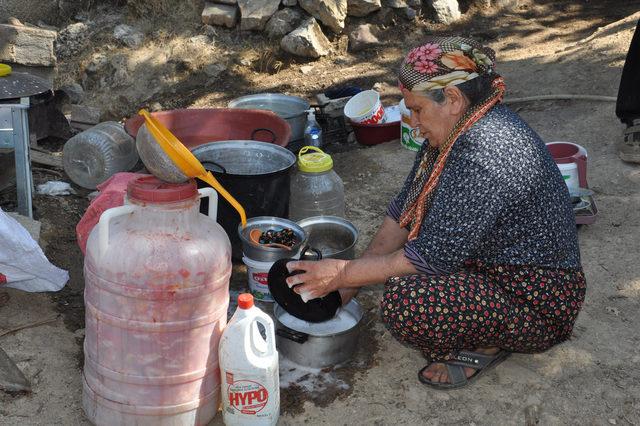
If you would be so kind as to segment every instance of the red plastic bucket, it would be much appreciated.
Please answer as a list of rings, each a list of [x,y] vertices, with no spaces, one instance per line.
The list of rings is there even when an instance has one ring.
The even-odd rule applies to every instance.
[[[579,145],[569,142],[551,142],[546,144],[547,148],[551,154],[556,164],[567,164],[576,163],[578,170],[578,178],[580,187],[587,188],[587,154],[586,149]]]
[[[271,111],[259,110],[219,108],[209,108],[207,109],[183,109],[155,112],[150,114],[166,127],[189,149],[193,149],[205,143],[229,140],[254,140],[271,143],[284,147],[288,145],[291,135],[290,125],[284,120]],[[140,127],[144,121],[142,116],[137,115],[125,121],[125,131],[135,138]]]

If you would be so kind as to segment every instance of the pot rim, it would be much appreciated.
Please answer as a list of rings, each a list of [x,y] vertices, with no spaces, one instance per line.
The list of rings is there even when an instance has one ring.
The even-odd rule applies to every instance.
[[[308,237],[312,235],[304,226],[311,226],[317,224],[329,223],[330,224],[336,224],[342,226],[350,231],[354,238],[353,242],[347,247],[331,255],[334,256],[347,252],[355,247],[359,238],[359,232],[353,223],[339,216],[315,216],[298,220],[297,224],[304,230]]]
[[[202,155],[207,152],[221,151],[222,149],[235,150],[245,149],[248,147],[257,147],[264,151],[271,151],[282,155],[283,159],[287,159],[291,164],[285,167],[267,173],[255,174],[247,174],[212,172],[221,175],[239,177],[263,177],[275,174],[286,172],[292,168],[296,163],[297,159],[295,155],[287,149],[272,143],[252,140],[224,140],[222,141],[209,142],[200,145],[192,150],[192,154],[201,162],[207,162],[207,160],[199,158],[198,155]]]
[[[268,247],[260,247],[253,244],[245,235],[244,228],[241,222],[238,226],[238,234],[244,250],[245,245],[250,247],[255,250],[270,254],[290,254],[292,256],[296,254],[299,248],[303,246],[308,240],[308,236],[305,230],[295,222],[288,219],[272,216],[258,216],[247,219],[246,229],[252,229],[251,225],[269,224],[285,226],[290,226],[298,235],[302,234],[302,239],[298,243],[291,247],[291,250],[286,250],[282,248]]]
[[[273,112],[281,118],[286,120],[296,118],[305,115],[307,110],[310,108],[310,103],[302,98],[294,96],[275,93],[260,93],[258,94],[254,94],[242,96],[231,100],[228,104],[228,108],[257,109],[271,111],[271,110],[263,108],[257,108],[256,105],[252,105],[248,102],[259,100],[269,101],[274,100],[280,100],[294,105],[296,104],[305,108],[298,112],[290,112],[283,115]]]
[[[365,317],[365,313],[363,308],[361,304],[353,297],[345,307],[351,305],[355,306],[360,315],[360,317],[355,326],[343,331],[335,333],[329,334],[317,335],[307,332],[296,330],[291,328],[284,324],[280,321],[280,317],[282,313],[286,313],[285,309],[280,306],[277,302],[274,302],[273,315],[278,325],[297,332],[306,334],[310,337],[319,338],[324,338],[341,336],[355,331],[360,329]]]

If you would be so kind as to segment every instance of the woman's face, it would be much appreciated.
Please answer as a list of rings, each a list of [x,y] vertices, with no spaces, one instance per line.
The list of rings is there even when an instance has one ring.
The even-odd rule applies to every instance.
[[[445,101],[441,104],[434,101],[427,97],[402,89],[405,105],[411,112],[411,126],[419,129],[420,136],[428,139],[429,143],[432,147],[439,147],[446,139],[459,119],[466,110],[468,102],[464,96],[457,88],[447,87],[445,90]]]

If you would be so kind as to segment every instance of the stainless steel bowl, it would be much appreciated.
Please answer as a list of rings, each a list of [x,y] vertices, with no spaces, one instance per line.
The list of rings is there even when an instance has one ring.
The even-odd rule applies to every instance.
[[[352,223],[340,217],[332,216],[317,216],[308,218],[298,221],[298,225],[305,231],[308,237],[308,245],[319,250],[324,258],[329,258],[349,260],[355,258],[355,247],[358,237],[358,231]]]
[[[291,140],[294,141],[304,138],[304,131],[306,124],[306,111],[310,108],[310,104],[302,98],[274,93],[262,93],[237,98],[229,102],[229,108],[255,109],[268,110],[273,112],[283,119],[287,121],[291,128]]]
[[[282,218],[267,216],[261,216],[248,219],[244,229],[241,224],[238,227],[238,232],[242,245],[242,249],[245,256],[256,261],[269,262],[274,262],[280,259],[287,258],[297,258],[302,248],[307,242],[307,234],[298,224],[292,221]],[[257,229],[264,231],[271,229],[280,230],[284,228],[291,228],[299,241],[289,250],[281,248],[267,247],[257,245],[251,242],[249,236],[252,229]]]

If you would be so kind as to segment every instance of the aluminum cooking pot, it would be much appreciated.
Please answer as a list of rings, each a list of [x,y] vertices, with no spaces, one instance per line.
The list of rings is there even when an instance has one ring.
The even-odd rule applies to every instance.
[[[358,238],[358,231],[352,223],[343,218],[335,216],[316,216],[303,219],[297,222],[300,227],[304,229],[308,237],[308,244],[321,252],[324,258],[328,258],[348,260],[354,259],[355,255],[355,248]]]
[[[352,357],[358,346],[358,340],[364,319],[363,307],[353,298],[347,305],[341,308],[355,319],[356,325],[348,329],[335,333],[326,332],[323,328],[325,323],[312,324],[308,327],[295,329],[287,326],[281,321],[286,313],[282,307],[276,304],[274,306],[274,314],[276,326],[276,345],[280,354],[299,365],[315,368],[322,368],[339,364],[347,361]],[[323,332],[314,332],[314,328]],[[294,326],[296,324],[288,324]]]
[[[301,98],[297,97],[274,93],[263,93],[239,97],[229,102],[228,107],[231,108],[269,110],[275,113],[289,124],[291,128],[291,141],[299,140],[304,138],[304,131],[306,124],[307,115],[306,111],[310,108],[310,103]]]

